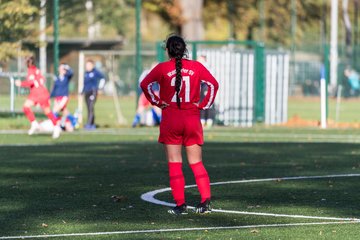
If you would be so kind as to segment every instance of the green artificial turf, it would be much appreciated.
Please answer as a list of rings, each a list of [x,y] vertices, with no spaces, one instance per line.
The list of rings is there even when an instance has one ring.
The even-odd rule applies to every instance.
[[[145,202],[139,198],[145,192],[168,187],[167,165],[161,145],[156,143],[157,128],[117,129],[102,129],[92,132],[79,131],[71,134],[65,134],[55,141],[48,134],[28,136],[23,133],[0,133],[0,236],[39,235],[143,230],[197,228],[321,222],[325,220],[218,213],[202,216],[191,214],[179,217],[169,215],[166,207]],[[216,128],[205,131],[206,142],[203,148],[203,157],[212,182],[252,179],[339,174],[360,174],[359,130],[330,130],[274,128],[255,127],[250,129],[232,128]],[[345,218],[350,217],[360,218],[358,182],[360,177],[276,181],[219,185],[212,187],[214,208],[241,211]],[[359,224],[351,224],[281,227],[252,227],[243,229],[221,230],[177,231],[165,233],[146,233],[97,236],[59,237],[54,239],[360,239]],[[198,202],[199,195],[195,187],[186,191],[188,203],[192,206]],[[188,166],[185,162],[184,171],[187,184],[194,184],[194,179]],[[172,202],[169,191],[156,195],[157,199]],[[112,199],[114,195],[120,197],[117,203]]]

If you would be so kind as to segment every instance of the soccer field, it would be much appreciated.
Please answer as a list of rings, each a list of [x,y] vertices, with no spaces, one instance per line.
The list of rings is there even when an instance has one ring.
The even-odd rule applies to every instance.
[[[320,121],[320,98],[290,98],[288,104],[288,119],[292,119],[295,115],[305,120]],[[8,98],[0,96],[0,129],[28,129],[29,123],[25,116],[23,114],[21,109],[25,98],[23,97],[17,97],[15,104],[15,108],[20,113],[13,117],[8,113],[3,113],[7,108],[3,107],[9,105]],[[109,128],[124,127],[123,125],[119,125],[117,119],[113,100],[111,97],[99,96],[99,97],[95,106],[96,114],[96,122],[100,128]],[[343,99],[340,105],[339,105],[338,118],[339,123],[357,123],[360,121],[359,104],[359,98],[353,98],[351,99]],[[119,98],[122,114],[127,122],[125,126],[130,126],[135,115],[136,103],[134,96],[124,96]],[[336,99],[329,99],[329,121],[334,122],[336,119]],[[77,108],[77,96],[70,96],[69,109],[71,113],[74,113]],[[37,110],[39,119],[44,119],[45,117],[39,108]],[[84,104],[83,115],[84,122],[86,120],[86,108]]]
[[[163,189],[168,187],[167,165],[161,145],[156,143],[157,128],[97,130],[93,132],[78,131],[72,134],[64,134],[56,142],[47,135],[26,136],[25,131],[2,131],[0,135],[0,191],[0,239],[12,239],[47,237],[57,239],[360,239],[359,220],[360,216],[358,183],[360,179],[359,148],[360,130],[331,130],[272,128],[256,127],[251,129],[215,128],[205,132],[204,160],[213,183],[219,183],[212,187],[214,212],[210,215],[200,216],[192,214],[177,217],[167,214],[168,207],[142,200],[141,196],[146,193],[151,199],[166,205],[172,202],[170,192]],[[199,198],[196,188],[188,188],[186,192],[189,206],[195,205]],[[191,186],[195,182],[188,165],[184,164],[186,184]],[[150,193],[157,190],[157,194]]]

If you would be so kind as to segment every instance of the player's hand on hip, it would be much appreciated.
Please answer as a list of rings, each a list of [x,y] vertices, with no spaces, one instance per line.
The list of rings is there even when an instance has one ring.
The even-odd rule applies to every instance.
[[[162,109],[163,109],[169,106],[169,104],[163,101],[162,101],[159,107]]]

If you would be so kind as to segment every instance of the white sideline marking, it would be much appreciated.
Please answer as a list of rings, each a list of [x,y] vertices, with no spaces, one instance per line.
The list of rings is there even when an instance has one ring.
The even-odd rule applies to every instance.
[[[39,235],[21,236],[6,236],[0,237],[1,240],[6,239],[22,239],[45,238],[66,237],[89,236],[109,235],[132,234],[154,233],[175,232],[193,231],[216,230],[225,230],[238,229],[261,228],[284,227],[304,226],[321,225],[330,225],[351,224],[355,224],[360,222],[353,222],[347,221],[349,222],[325,222],[303,223],[276,224],[249,225],[241,226],[226,226],[210,227],[190,228],[160,229],[138,230],[122,231],[104,232],[82,233],[60,234]]]
[[[360,177],[360,174],[339,174],[335,175],[311,176],[285,177],[279,178],[251,179],[253,180],[244,180],[228,181],[211,183],[211,185],[220,185],[242,183],[264,182],[275,181],[293,180],[316,179],[333,178],[356,177]],[[301,215],[279,214],[270,213],[252,212],[231,210],[213,209],[214,212],[227,213],[249,215],[265,216],[280,217],[294,218],[311,219],[326,220],[349,221],[360,221],[360,219],[354,218],[344,218],[332,217],[310,216]],[[141,195],[141,199],[154,204],[172,207],[176,205],[174,204],[159,200],[154,197],[158,194],[172,190],[169,188],[164,188],[145,193]],[[196,185],[189,185],[185,188],[191,188],[196,187]],[[189,208],[195,208],[190,206]]]
[[[287,138],[299,141],[299,139],[305,139],[308,141],[313,141],[334,142],[349,142],[351,143],[360,142],[360,138],[359,135],[341,134],[332,134],[310,133],[270,133],[260,133],[238,132],[229,132],[211,131],[209,132],[205,131],[204,134],[205,136],[212,135],[212,137],[241,137],[253,139],[260,138],[265,138],[280,139]],[[111,135],[115,135],[150,136],[157,135],[159,131],[155,128],[141,129],[136,129],[124,128],[114,129],[110,128],[108,129],[97,129],[92,131],[88,131],[82,130],[71,133],[77,135],[96,135],[100,134]],[[0,130],[0,135],[5,134],[25,134],[28,132],[25,130]]]
[[[329,134],[307,133],[294,133],[296,134],[288,133],[290,134],[282,133],[253,133],[231,132],[206,132],[205,130],[204,134],[205,136],[212,135],[213,138],[220,137],[241,137],[254,139],[259,138],[272,138],[279,139],[288,138],[296,140],[303,139],[307,139],[308,141],[321,140],[327,142],[341,141],[342,142],[359,142],[360,140],[359,135],[339,134]],[[130,129],[125,128],[123,129],[100,129],[92,131],[80,131],[76,132],[77,134],[92,135],[102,134],[111,135],[125,135],[140,136],[144,135],[149,136],[157,135],[158,131],[155,129],[144,130]]]
[[[0,134],[27,134],[27,131],[25,130],[0,130]]]

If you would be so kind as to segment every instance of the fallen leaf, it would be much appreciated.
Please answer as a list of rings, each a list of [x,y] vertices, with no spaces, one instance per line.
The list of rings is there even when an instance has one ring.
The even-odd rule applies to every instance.
[[[118,196],[117,195],[114,195],[110,197],[112,198],[114,202],[122,202],[127,200],[127,197],[122,195]]]

